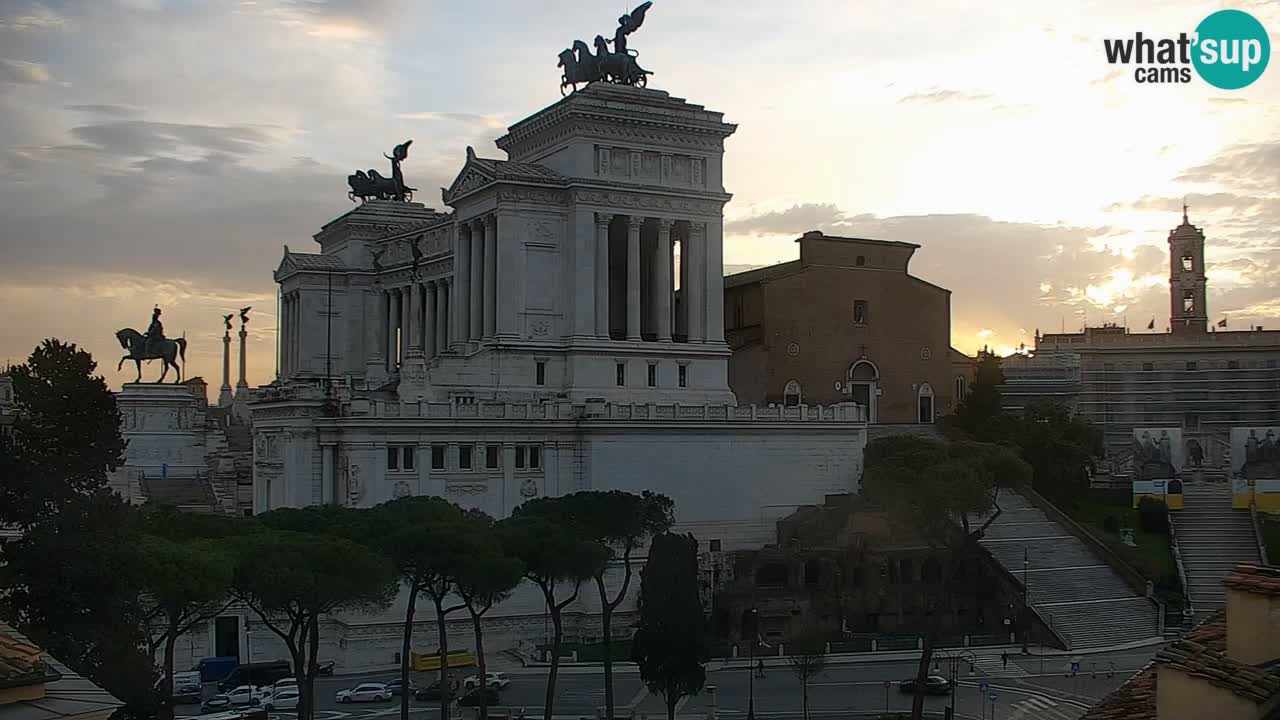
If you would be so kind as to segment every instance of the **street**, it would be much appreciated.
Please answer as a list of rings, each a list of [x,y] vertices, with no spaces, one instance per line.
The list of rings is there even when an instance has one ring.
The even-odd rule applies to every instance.
[[[962,662],[960,682],[954,697],[957,716],[1006,720],[1074,720],[1094,701],[1119,685],[1153,657],[1156,647],[1079,657],[1079,673],[1070,675],[1071,658],[1010,655],[1007,669],[997,656],[981,656],[974,673],[967,674],[967,664]],[[774,718],[799,716],[802,690],[795,674],[786,665],[767,666],[764,677],[752,678],[749,669],[714,661],[707,666],[707,688],[697,696],[682,701],[677,712],[684,717],[706,717],[714,703],[719,715],[735,719],[746,715],[751,693],[756,716]],[[910,710],[911,696],[900,692],[896,683],[915,674],[915,660],[832,665],[809,683],[810,714],[821,717],[863,712]],[[317,720],[393,716],[399,713],[399,701],[337,705],[334,692],[365,682],[390,680],[398,674],[393,671],[317,679]],[[604,702],[601,674],[568,667],[558,677],[555,716],[572,718],[593,717]],[[665,717],[664,701],[644,688],[634,668],[624,667],[615,671],[615,700],[619,716]],[[524,709],[528,716],[540,716],[545,690],[545,669],[510,670],[511,685],[503,691],[499,708]],[[410,700],[414,716],[437,717],[438,702]],[[949,702],[946,696],[926,696],[926,709],[940,711]],[[434,681],[435,674],[411,673],[414,684],[421,686]],[[180,706],[179,716],[198,713],[196,706]],[[472,668],[456,672],[459,680],[475,672]],[[948,674],[944,661],[940,674]]]

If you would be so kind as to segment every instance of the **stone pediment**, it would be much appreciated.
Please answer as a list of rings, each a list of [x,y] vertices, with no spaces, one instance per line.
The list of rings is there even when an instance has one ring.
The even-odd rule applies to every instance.
[[[450,187],[442,190],[442,199],[447,205],[462,197],[491,185],[502,183],[563,187],[567,179],[550,169],[535,163],[527,163],[481,158],[475,155],[474,150],[468,146],[466,163]]]
[[[286,244],[282,259],[275,271],[274,276],[278,280],[298,272],[325,272],[340,271],[344,269],[344,265],[338,256],[320,254],[291,252]]]

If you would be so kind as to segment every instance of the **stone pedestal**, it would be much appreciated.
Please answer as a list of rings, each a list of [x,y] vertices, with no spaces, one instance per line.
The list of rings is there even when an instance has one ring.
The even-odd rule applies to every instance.
[[[124,385],[116,397],[122,420],[122,434],[127,443],[124,464],[112,475],[110,485],[128,501],[141,502],[147,499],[149,484],[153,484],[156,492],[176,492],[183,500],[207,497],[207,480],[205,398],[197,397],[190,385],[131,383]]]

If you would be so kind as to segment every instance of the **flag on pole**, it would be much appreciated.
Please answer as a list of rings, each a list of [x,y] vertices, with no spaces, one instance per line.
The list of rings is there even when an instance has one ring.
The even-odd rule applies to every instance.
[[[1147,327],[1148,330],[1154,330],[1155,326],[1154,316],[1149,323]]]
[[[1227,327],[1227,318],[1224,316],[1217,324],[1218,327],[1225,328]]]

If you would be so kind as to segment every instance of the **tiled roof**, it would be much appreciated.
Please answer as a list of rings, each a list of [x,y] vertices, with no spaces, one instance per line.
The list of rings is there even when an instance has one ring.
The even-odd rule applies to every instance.
[[[1169,667],[1210,683],[1256,703],[1263,703],[1280,693],[1280,672],[1275,668],[1250,665],[1233,660],[1226,655],[1227,629],[1224,610],[1216,612],[1185,637],[1171,644],[1156,655],[1156,662],[1162,667]]]
[[[1251,593],[1270,596],[1280,596],[1280,567],[1263,566],[1252,564],[1241,564],[1222,582],[1229,588]]]
[[[493,175],[496,180],[517,181],[526,181],[559,183],[565,180],[563,176],[550,169],[538,164],[492,159],[475,158],[474,162],[487,172]]]
[[[49,666],[42,657],[40,649],[15,632],[10,626],[0,623],[0,686],[16,686],[42,683],[52,674],[55,679],[57,673],[51,673]]]
[[[23,700],[0,705],[0,720],[105,720],[123,704],[89,680],[75,673],[56,659],[43,653],[26,638],[8,625],[0,622],[0,657],[8,664],[12,656],[30,659],[33,651],[43,670],[39,681],[44,683],[44,696],[37,699]],[[7,679],[0,669],[0,687],[25,684],[21,679]]]
[[[1106,696],[1089,710],[1080,720],[1157,720],[1156,697],[1157,674],[1154,662],[1147,664],[1144,668]]]
[[[338,270],[344,267],[340,258],[334,255],[325,255],[319,254],[290,252],[289,256],[299,270]]]

